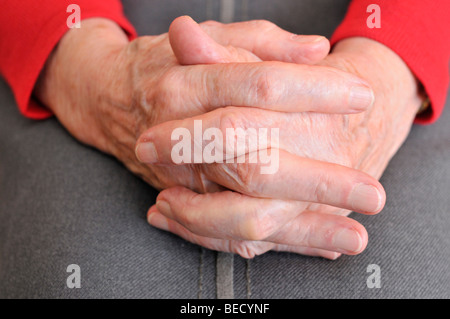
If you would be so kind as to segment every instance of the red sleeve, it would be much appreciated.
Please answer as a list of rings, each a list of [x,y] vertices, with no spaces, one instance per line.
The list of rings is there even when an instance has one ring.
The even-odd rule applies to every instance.
[[[332,45],[345,38],[356,36],[361,36],[373,39],[388,46],[401,57],[424,86],[432,104],[432,110],[416,119],[416,123],[428,124],[437,120],[444,108],[449,81],[449,74],[448,70],[450,57],[450,0],[353,0],[348,10],[346,17],[331,39]],[[381,9],[381,28],[375,28],[371,29],[367,27],[367,20],[372,12],[367,13],[367,9],[370,4],[378,4]]]
[[[79,4],[81,13],[81,19],[93,17],[103,17],[113,20],[125,30],[130,38],[136,37],[135,31],[123,14],[120,0],[19,0],[12,1],[2,1],[0,12],[0,71],[12,89],[20,110],[25,116],[35,119],[41,119],[51,116],[50,112],[32,97],[32,92],[40,72],[51,52],[61,38],[68,29],[67,19],[73,12],[67,12],[68,4]]]

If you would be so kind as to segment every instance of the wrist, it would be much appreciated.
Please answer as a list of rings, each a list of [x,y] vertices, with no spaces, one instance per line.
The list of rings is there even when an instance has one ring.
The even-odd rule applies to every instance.
[[[55,101],[57,96],[67,93],[56,88],[63,89],[65,83],[72,88],[77,88],[81,86],[92,85],[95,80],[92,75],[98,76],[102,69],[106,69],[114,51],[119,49],[127,44],[127,39],[123,31],[113,22],[109,20],[100,18],[82,20],[81,28],[77,29],[70,29],[61,39],[49,57],[43,70],[36,84],[35,90],[35,94],[41,101],[45,105],[54,111],[61,104],[60,101]]]
[[[128,44],[128,39],[120,27],[112,21],[101,18],[83,19],[80,29],[71,29],[62,38],[49,57],[36,85],[34,93],[37,98],[54,113],[66,128],[81,141],[91,145],[96,144],[91,135],[96,135],[100,132],[92,132],[96,126],[95,119],[95,112],[101,97],[108,91],[109,81],[115,77],[107,76],[113,69],[120,51]],[[88,133],[95,133],[88,135],[87,131],[79,128],[82,123],[91,127]]]

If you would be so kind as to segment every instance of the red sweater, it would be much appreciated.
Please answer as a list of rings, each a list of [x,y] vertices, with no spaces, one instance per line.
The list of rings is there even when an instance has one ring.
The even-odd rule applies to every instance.
[[[362,36],[374,39],[386,45],[396,52],[408,65],[412,71],[423,84],[432,103],[432,111],[417,119],[418,123],[432,123],[438,118],[444,107],[449,81],[448,67],[450,58],[450,0],[353,0],[350,6],[346,17],[332,38],[332,44],[346,37]],[[33,88],[48,56],[59,40],[68,29],[66,22],[69,15],[66,10],[69,4],[76,3],[81,7],[81,19],[92,17],[103,17],[115,21],[126,31],[130,39],[136,37],[136,32],[124,16],[119,0],[23,0],[3,1],[0,11],[0,71],[13,90],[20,111],[29,118],[42,119],[51,116],[50,112],[32,97]],[[369,29],[366,22],[371,12],[367,13],[367,8],[373,2],[381,7],[381,28]]]

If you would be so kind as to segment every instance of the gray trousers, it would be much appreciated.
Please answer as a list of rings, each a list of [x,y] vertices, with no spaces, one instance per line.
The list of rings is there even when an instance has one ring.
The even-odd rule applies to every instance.
[[[387,206],[380,215],[374,217],[351,215],[367,227],[370,238],[368,249],[358,257],[342,256],[337,262],[285,253],[268,253],[250,261],[200,248],[173,235],[148,226],[145,217],[147,209],[154,203],[157,192],[129,172],[115,159],[78,143],[54,118],[43,121],[31,121],[20,116],[9,88],[1,81],[0,86],[0,298],[214,298],[218,297],[259,298],[450,298],[450,290],[450,105],[436,125],[425,127],[415,126],[407,141],[390,164],[381,181],[388,194]],[[124,0],[125,11],[141,35],[166,32],[172,19],[187,13],[199,21],[210,19],[227,21],[262,18],[270,20],[293,32],[330,35],[345,13],[348,0],[294,0],[290,1],[250,0],[233,1],[177,0],[162,0],[146,1]],[[81,273],[81,289],[69,289],[66,284],[70,264],[80,265]],[[366,283],[379,273],[381,288],[372,288]],[[380,273],[368,272],[368,265],[379,265]]]

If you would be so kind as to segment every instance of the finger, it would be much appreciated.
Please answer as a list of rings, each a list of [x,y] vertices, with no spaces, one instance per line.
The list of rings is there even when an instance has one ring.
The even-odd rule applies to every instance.
[[[296,211],[294,204],[247,197],[236,193],[228,192],[209,194],[197,194],[185,188],[176,187],[162,192],[158,197],[156,207],[158,211],[166,217],[177,222],[194,234],[201,236],[230,240],[265,241],[277,244],[315,248],[349,254],[359,254],[367,244],[367,233],[362,225],[350,218],[320,213]]]
[[[377,214],[383,209],[386,199],[386,195],[383,187],[376,179],[361,171],[340,165],[296,156],[283,150],[271,148],[269,156],[267,151],[260,151],[236,158],[233,163],[204,165],[201,170],[208,179],[227,188],[250,196],[262,198],[274,198],[286,200],[303,201],[322,204],[366,214]]]
[[[172,49],[180,64],[184,65],[207,64],[235,62],[260,62],[261,60],[249,51],[232,47],[226,48],[215,41],[194,21],[188,15],[175,19],[172,23],[169,30],[169,37]]]
[[[174,187],[163,191],[158,195],[156,206],[157,210],[166,217],[176,221],[197,235],[208,237],[232,240],[241,240],[258,241],[263,240],[279,230],[285,224],[301,212],[308,205],[303,203],[266,199],[258,199],[229,191],[201,194],[196,193],[185,187]]]
[[[149,210],[147,218],[150,225],[159,229],[170,232],[190,242],[212,250],[233,253],[240,255],[241,257],[249,259],[271,250],[276,245],[266,242],[256,242],[233,240],[227,240],[200,236],[193,233],[179,223],[162,215],[157,209],[155,205]]]
[[[179,223],[162,215],[154,204],[149,211],[147,219],[150,225],[159,229],[170,232],[190,242],[204,247],[213,250],[239,254],[241,257],[249,259],[262,254],[270,250],[281,252],[288,252],[315,257],[321,257],[332,260],[335,260],[341,256],[340,253],[307,247],[300,247],[285,245],[275,245],[271,243],[265,242],[230,240],[226,240],[214,238],[210,238],[197,235],[193,233]]]
[[[256,62],[254,63],[228,63],[193,65],[175,68],[162,79],[159,84],[159,96],[171,99],[163,103],[182,103],[206,112],[219,108],[229,106],[240,106],[253,107],[284,112],[312,112],[342,114],[350,114],[359,113],[368,109],[374,103],[374,93],[367,83],[354,75],[331,67],[302,65],[279,62]]]
[[[367,214],[376,214],[384,207],[386,196],[383,188],[377,180],[363,172],[339,165],[296,156],[278,148],[276,136],[267,137],[259,136],[251,138],[249,143],[245,137],[220,137],[217,131],[217,137],[212,142],[213,146],[209,152],[203,146],[203,135],[195,132],[195,128],[179,123],[186,130],[178,143],[177,125],[167,129],[159,129],[159,127],[170,125],[170,122],[156,127],[152,134],[139,139],[136,150],[136,156],[141,162],[156,164],[171,164],[208,163],[202,167],[202,172],[209,180],[229,189],[245,194],[256,197],[313,202],[323,204]],[[243,147],[235,147],[234,140],[242,141]],[[172,140],[176,140],[177,144],[172,147],[168,147]],[[186,126],[192,130],[194,134],[192,139]],[[168,135],[172,129],[175,135]],[[262,149],[269,146],[271,151]],[[228,145],[233,143],[233,149]],[[249,151],[253,153],[242,155]],[[226,141],[231,139],[232,143]]]
[[[216,41],[224,46],[230,46],[239,47],[250,51],[263,60],[268,61],[279,61],[303,64],[313,64],[319,62],[328,55],[330,48],[329,42],[325,37],[313,35],[310,36],[298,35],[293,34],[280,28],[271,22],[262,20],[255,20],[228,24],[222,24],[218,22],[210,21],[200,24],[204,31]]]
[[[347,217],[305,211],[300,215],[283,226],[282,230],[266,239],[267,241],[274,242],[286,243],[291,246],[303,246],[350,255],[357,255],[364,251],[368,242],[368,235],[366,229],[356,221]]]

